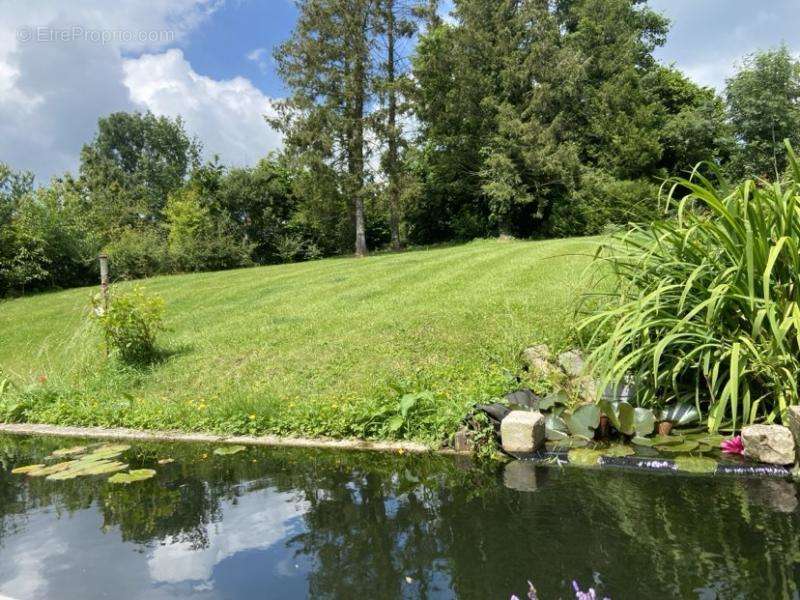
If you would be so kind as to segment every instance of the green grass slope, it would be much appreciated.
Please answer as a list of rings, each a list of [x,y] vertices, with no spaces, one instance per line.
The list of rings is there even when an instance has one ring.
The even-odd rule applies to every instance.
[[[347,437],[441,439],[453,431],[472,403],[500,395],[513,387],[519,352],[528,343],[546,341],[557,347],[565,345],[583,275],[598,242],[590,238],[532,242],[477,241],[463,246],[375,256],[360,260],[347,258],[220,272],[154,278],[142,283],[146,291],[164,296],[168,331],[161,337],[167,358],[146,368],[131,368],[104,357],[100,336],[86,315],[91,289],[78,289],[0,302],[0,367],[16,386],[0,398],[0,418],[71,424]],[[398,401],[404,394],[424,392],[397,429]]]

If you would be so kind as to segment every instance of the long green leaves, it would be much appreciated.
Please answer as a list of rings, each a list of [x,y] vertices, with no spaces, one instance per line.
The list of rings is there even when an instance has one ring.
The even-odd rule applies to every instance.
[[[710,431],[725,427],[735,429],[756,420],[779,421],[788,405],[798,403],[797,376],[800,366],[800,163],[787,143],[790,174],[783,183],[748,180],[735,187],[714,183],[695,170],[690,179],[674,179],[668,201],[676,216],[645,226],[632,226],[631,230],[608,243],[598,258],[613,264],[620,285],[611,302],[579,324],[580,329],[591,332],[592,362],[608,384],[619,385],[632,378],[638,383],[638,402],[642,405],[662,405],[680,401],[696,403],[705,413]],[[675,196],[680,191],[689,193],[678,200]]]

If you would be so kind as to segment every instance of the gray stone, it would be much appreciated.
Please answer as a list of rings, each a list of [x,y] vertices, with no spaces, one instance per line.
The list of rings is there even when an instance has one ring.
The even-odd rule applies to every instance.
[[[505,487],[511,489],[524,492],[535,492],[539,487],[537,479],[537,470],[535,465],[532,461],[517,460],[509,462],[505,465],[503,477]]]
[[[539,344],[534,346],[527,348],[522,352],[522,359],[525,366],[533,378],[548,381],[556,370],[551,361],[552,357],[549,348],[546,344]]]
[[[539,411],[522,411],[516,410],[509,413],[501,422],[501,437],[503,449],[510,453],[530,453],[542,447],[545,441],[545,418]]]
[[[579,350],[570,350],[559,354],[557,361],[560,367],[571,377],[577,378],[583,374],[585,369],[585,362],[581,353]]]
[[[745,456],[753,460],[769,464],[786,465],[795,462],[795,442],[791,431],[786,427],[779,425],[768,425],[758,424],[744,427],[741,433]]]
[[[796,447],[800,447],[800,406],[790,406],[787,411],[787,420],[786,424],[792,433]]]
[[[513,407],[521,407],[533,410],[538,410],[540,398],[534,394],[530,389],[521,389],[509,393],[505,395],[505,400]]]
[[[592,377],[584,376],[578,379],[576,383],[578,392],[582,400],[588,403],[596,403],[601,394],[600,393],[600,382]]]

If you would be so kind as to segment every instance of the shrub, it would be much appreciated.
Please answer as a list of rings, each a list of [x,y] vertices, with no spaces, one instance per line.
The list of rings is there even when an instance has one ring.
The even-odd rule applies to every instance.
[[[779,183],[747,180],[735,187],[713,182],[695,171],[690,179],[674,179],[673,192],[679,188],[690,193],[678,201],[670,194],[668,201],[677,211],[677,218],[658,222],[649,227],[637,226],[607,246],[599,259],[610,261],[618,278],[618,290],[610,303],[580,324],[581,329],[591,332],[596,346],[590,358],[607,382],[619,384],[629,375],[637,379],[639,404],[654,405],[690,400],[707,413],[709,430],[763,420],[770,422],[782,418],[787,405],[798,403],[797,376],[800,366],[800,166],[787,143],[791,176]]]
[[[123,361],[134,364],[148,362],[157,356],[156,341],[157,335],[163,328],[164,300],[157,296],[148,296],[138,287],[127,293],[111,295],[107,308],[103,306],[102,299],[98,296],[93,299],[93,314],[101,329],[110,348],[116,350]]]
[[[180,271],[195,271],[214,270],[250,265],[253,244],[236,239],[230,230],[229,224],[224,217],[214,218],[208,207],[203,204],[196,188],[189,187],[172,194],[169,198],[164,212],[167,220],[168,240],[168,252],[174,266]]]
[[[584,235],[595,235],[603,232],[613,225],[626,225],[630,223],[647,223],[658,217],[658,186],[645,180],[620,180],[601,170],[593,169],[585,169],[581,176],[581,185],[569,196],[555,203],[549,219],[549,228],[552,233],[559,236]]]
[[[123,229],[113,236],[113,240],[106,246],[105,251],[109,257],[111,271],[115,278],[133,279],[151,276],[169,271],[170,267],[165,236],[153,226],[146,228],[129,228]]]

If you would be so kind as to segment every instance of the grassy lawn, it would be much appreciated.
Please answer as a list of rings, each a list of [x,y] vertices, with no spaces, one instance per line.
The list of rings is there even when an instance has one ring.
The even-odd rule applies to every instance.
[[[574,307],[584,273],[598,240],[588,238],[532,242],[479,241],[461,246],[370,257],[360,260],[347,258],[220,272],[154,278],[143,283],[145,290],[165,297],[168,331],[162,336],[166,359],[138,370],[104,358],[99,333],[86,317],[91,289],[77,289],[0,302],[0,366],[17,387],[0,399],[0,418],[73,424],[314,435],[440,439],[453,431],[470,405],[513,389],[519,351],[530,343],[545,341],[558,348],[568,345]],[[418,401],[401,430],[389,431],[385,422],[397,412],[398,400],[404,393],[431,392]]]

